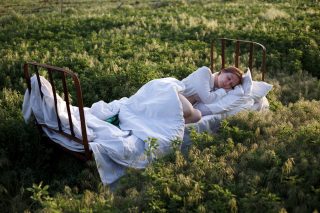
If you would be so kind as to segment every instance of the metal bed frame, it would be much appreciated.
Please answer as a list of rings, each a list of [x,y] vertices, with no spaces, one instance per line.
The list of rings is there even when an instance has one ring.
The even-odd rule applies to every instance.
[[[49,81],[52,87],[52,91],[54,98],[55,107],[55,111],[58,123],[58,129],[52,128],[44,124],[41,124],[36,121],[37,126],[38,126],[41,132],[43,127],[44,128],[57,133],[65,137],[83,145],[84,149],[84,153],[77,152],[69,150],[61,146],[63,150],[70,152],[77,157],[82,160],[88,160],[92,158],[92,153],[89,149],[87,134],[86,129],[86,125],[84,112],[83,99],[81,88],[80,81],[77,75],[71,71],[61,68],[44,64],[33,62],[28,62],[24,64],[24,73],[29,93],[31,93],[32,87],[31,89],[30,72],[32,67],[36,75],[39,87],[41,98],[43,98],[43,94],[41,90],[41,85],[39,71],[39,67],[47,71],[49,77]],[[82,139],[75,136],[71,114],[70,108],[70,104],[67,81],[67,78],[72,78],[73,86],[75,90],[77,99],[77,106],[79,110],[80,120],[82,135]],[[59,80],[63,86],[64,101],[65,99],[68,115],[68,119],[70,127],[70,134],[63,131],[58,113],[56,87]],[[54,74],[59,75],[60,79],[58,77],[54,78]],[[46,140],[51,141],[47,137]],[[53,142],[54,145],[58,143]]]
[[[30,94],[32,89],[31,87],[30,74],[31,68],[36,75],[41,96],[43,98],[40,79],[39,69],[47,71],[52,88],[52,92],[54,96],[55,110],[58,123],[58,129],[54,129],[44,124],[39,124],[36,120],[36,124],[43,133],[42,128],[46,128],[74,141],[83,145],[84,149],[83,153],[72,151],[60,146],[62,149],[71,153],[80,159],[85,161],[92,159],[92,151],[89,149],[88,140],[86,129],[86,124],[84,112],[83,99],[79,77],[76,74],[69,70],[45,64],[42,64],[34,62],[26,62],[24,65],[24,73],[28,89]],[[226,43],[230,42],[235,44],[234,53],[234,66],[238,67],[240,60],[240,45],[249,45],[249,63],[248,67],[252,70],[253,64],[254,47],[256,46],[262,49],[262,60],[261,67],[262,79],[264,81],[266,69],[265,65],[266,57],[266,48],[259,43],[250,41],[224,38],[220,38],[211,42],[210,61],[210,67],[213,71],[214,63],[214,49],[217,42],[221,47],[221,69],[225,68],[226,60]],[[77,99],[77,106],[79,110],[80,119],[82,135],[82,139],[76,137],[73,128],[73,123],[70,110],[70,103],[67,83],[67,78],[71,78],[72,80]],[[62,82],[63,87],[64,99],[65,100],[68,113],[68,117],[70,128],[70,134],[63,131],[61,126],[61,122],[58,113],[56,87],[58,81]],[[61,77],[59,78],[53,78],[53,75]],[[46,140],[51,141],[47,136]],[[58,144],[54,142],[52,143],[58,145]]]
[[[262,59],[260,71],[261,71],[261,80],[263,81],[265,80],[266,68],[266,49],[262,44],[255,42],[247,40],[232,39],[226,38],[218,38],[218,39],[211,41],[210,56],[210,68],[213,72],[214,68],[214,52],[215,46],[218,49],[217,47],[221,47],[221,69],[225,68],[226,62],[226,45],[229,44],[234,44],[234,66],[238,68],[239,67],[240,59],[240,45],[249,47],[249,58],[248,65],[247,65],[252,72],[253,64],[253,59],[255,47],[258,47],[262,53]]]

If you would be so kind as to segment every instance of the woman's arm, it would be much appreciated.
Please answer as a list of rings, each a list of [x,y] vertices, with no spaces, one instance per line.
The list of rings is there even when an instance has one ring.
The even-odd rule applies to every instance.
[[[186,125],[188,123],[194,123],[198,122],[201,118],[201,112],[197,109],[193,108],[192,104],[190,103],[186,97],[181,94],[178,94],[180,100],[182,105],[183,110],[183,114],[185,121]]]
[[[222,97],[226,95],[228,93],[222,88],[219,89],[214,91],[206,91],[208,90],[203,91],[199,91],[199,97],[202,103],[203,102],[205,104],[209,104],[214,102],[218,100]]]
[[[211,86],[214,85],[214,81],[213,76],[210,69],[205,67],[203,67],[199,72],[198,77],[195,81],[195,86],[196,92],[198,95],[200,99],[200,101],[206,104],[209,104],[215,101],[216,101],[227,94],[227,92],[225,89],[221,88],[214,91],[213,92]]]

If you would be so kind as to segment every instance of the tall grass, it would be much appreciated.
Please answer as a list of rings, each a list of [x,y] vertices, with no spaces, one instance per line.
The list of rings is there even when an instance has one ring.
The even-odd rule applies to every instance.
[[[319,73],[320,68],[319,31],[320,6],[318,1],[208,1],[112,1],[108,0],[92,1],[63,1],[62,9],[59,1],[0,1],[0,204],[2,212],[39,211],[106,211],[159,212],[163,211],[234,212],[238,211],[305,212],[319,211],[319,147],[319,96],[320,92]],[[35,61],[69,68],[79,75],[84,95],[85,106],[89,106],[99,100],[109,101],[133,94],[142,85],[151,79],[171,76],[182,79],[201,65],[209,66],[210,41],[218,37],[247,39],[263,43],[267,49],[267,81],[275,86],[268,96],[272,110],[267,113],[242,113],[223,122],[220,132],[215,135],[193,133],[193,144],[188,153],[175,152],[142,171],[129,170],[127,176],[120,181],[118,188],[111,192],[108,186],[101,186],[94,161],[82,164],[71,157],[41,143],[36,127],[23,121],[21,107],[26,86],[23,79],[22,64],[26,61]],[[248,55],[243,55],[240,62],[248,61]],[[258,67],[262,60],[258,60],[253,63]],[[215,51],[214,57],[219,60],[219,54]],[[259,73],[254,72],[256,80]]]

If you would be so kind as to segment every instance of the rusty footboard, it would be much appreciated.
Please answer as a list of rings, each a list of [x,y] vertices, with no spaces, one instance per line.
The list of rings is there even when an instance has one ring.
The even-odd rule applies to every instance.
[[[55,112],[57,119],[58,125],[58,129],[52,128],[44,124],[36,123],[42,128],[46,128],[57,133],[82,145],[84,149],[84,152],[76,152],[65,148],[61,146],[64,150],[71,153],[82,160],[88,160],[92,158],[92,153],[89,148],[86,128],[86,124],[84,112],[83,100],[80,82],[78,77],[76,74],[69,70],[45,64],[42,64],[34,62],[28,62],[24,64],[24,73],[28,89],[30,94],[32,89],[31,84],[31,74],[35,73],[38,82],[41,98],[43,98],[43,94],[41,90],[40,71],[47,77],[51,85],[54,101],[55,107],[54,105]],[[70,133],[63,131],[58,111],[57,100],[57,94],[59,88],[62,92],[62,95],[66,104],[69,125],[70,127]],[[79,110],[80,121],[81,127],[81,132],[82,138],[78,138],[75,134],[74,129],[74,124],[72,119],[71,112],[70,108],[71,104],[77,106]],[[71,91],[75,94],[76,98],[76,102],[72,104],[69,96]]]

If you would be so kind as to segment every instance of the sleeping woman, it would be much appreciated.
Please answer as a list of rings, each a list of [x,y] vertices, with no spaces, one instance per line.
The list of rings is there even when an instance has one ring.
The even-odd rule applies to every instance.
[[[211,104],[227,94],[228,90],[229,91],[242,82],[243,71],[235,67],[231,67],[225,68],[218,72],[212,74],[210,69],[206,67],[202,67],[197,70],[184,79],[182,81],[186,89],[179,94],[179,98],[182,104],[185,123],[194,123],[200,120],[202,116],[210,114],[210,111],[206,104]],[[199,105],[198,103],[204,103]]]
[[[163,78],[150,81],[141,87],[134,95],[122,101],[117,111],[121,129],[130,131],[135,135],[143,139],[150,137],[157,138],[161,141],[169,142],[178,138],[183,138],[185,124],[190,123],[195,123],[200,120],[202,115],[212,114],[206,104],[208,105],[218,101],[237,85],[241,83],[242,77],[242,71],[235,67],[230,67],[223,69],[219,72],[212,74],[210,69],[206,67],[201,67],[186,78],[180,81],[174,78]],[[92,106],[91,109],[94,114],[99,111],[94,108],[116,108],[112,107],[112,103],[104,104],[100,107]],[[104,115],[101,119],[106,119]]]
[[[199,121],[201,116],[211,112],[206,107],[224,97],[232,88],[241,83],[242,71],[234,67],[228,67],[213,75],[208,67],[202,67],[197,70],[181,81],[174,78],[163,78],[150,81],[141,87],[134,95],[107,103],[103,101],[96,102],[91,107],[84,110],[86,121],[89,145],[94,154],[101,179],[103,183],[112,183],[125,173],[125,167],[145,168],[149,161],[145,154],[150,138],[156,138],[158,146],[152,157],[158,158],[172,151],[172,141],[177,140],[183,141],[184,136],[185,124]],[[58,123],[54,105],[55,105],[51,84],[44,78],[40,76],[42,87],[38,86],[38,79],[34,75],[31,79],[31,94],[26,90],[23,106],[23,114],[27,122],[32,114],[37,118],[37,122],[49,126],[58,130]],[[45,131],[52,140],[73,151],[83,151],[83,146],[52,131]],[[61,97],[57,96],[57,106],[63,131],[70,132],[66,103]],[[72,106],[71,111],[75,134],[79,138],[83,137],[80,124],[79,111],[77,107]],[[119,127],[105,121],[117,115],[119,119]]]

